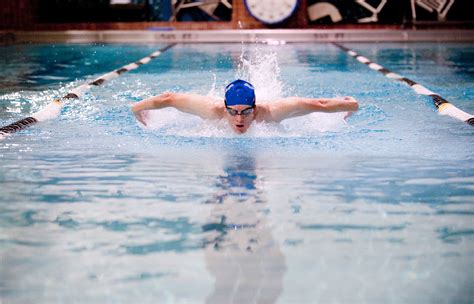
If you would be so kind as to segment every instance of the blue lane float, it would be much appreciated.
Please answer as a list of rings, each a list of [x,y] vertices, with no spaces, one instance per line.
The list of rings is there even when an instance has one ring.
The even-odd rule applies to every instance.
[[[446,115],[458,120],[462,121],[474,127],[474,115],[465,112],[461,110],[442,97],[438,94],[433,92],[422,85],[417,83],[416,82],[389,70],[378,64],[371,61],[367,58],[344,46],[338,43],[332,43],[337,47],[346,52],[349,56],[353,57],[358,61],[367,65],[371,69],[379,72],[388,78],[403,82],[410,86],[417,94],[421,95],[430,96],[440,115]]]
[[[53,119],[59,116],[64,105],[63,101],[69,99],[77,99],[82,98],[83,94],[95,86],[99,86],[111,79],[119,77],[122,74],[131,70],[137,69],[141,65],[146,64],[172,47],[177,44],[173,43],[135,62],[130,63],[122,67],[111,72],[107,73],[88,83],[75,88],[61,98],[55,100],[39,111],[34,113],[30,116],[17,121],[13,123],[0,128],[0,140],[2,140],[11,134],[26,128],[42,121]]]

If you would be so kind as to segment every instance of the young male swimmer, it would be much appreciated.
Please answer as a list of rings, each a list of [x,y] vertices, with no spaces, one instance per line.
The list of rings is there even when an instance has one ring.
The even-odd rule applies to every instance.
[[[173,107],[183,112],[199,116],[204,119],[226,119],[233,131],[239,134],[245,133],[253,122],[279,122],[285,119],[305,115],[314,112],[324,112],[329,113],[347,111],[346,118],[352,112],[358,110],[358,103],[353,97],[335,98],[310,98],[292,97],[276,100],[270,103],[256,104],[254,87],[248,82],[240,79],[236,79],[226,86],[224,102],[211,97],[194,94],[178,93],[166,93],[143,100],[133,105],[132,110],[137,120],[146,125],[145,119],[146,115],[145,110],[159,109],[167,107]]]

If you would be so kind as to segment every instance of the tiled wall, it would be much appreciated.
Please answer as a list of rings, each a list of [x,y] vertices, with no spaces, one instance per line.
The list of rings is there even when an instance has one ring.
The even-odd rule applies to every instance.
[[[269,28],[249,15],[242,0],[234,0],[233,4],[232,21],[228,22],[124,22],[102,23],[79,23],[57,24],[42,22],[38,22],[37,14],[38,0],[2,0],[0,16],[0,30],[68,30],[72,29],[85,30],[131,29],[146,29],[150,27],[173,27],[177,29],[251,29]],[[307,0],[301,0],[300,10],[283,24],[278,26],[278,28],[305,28],[308,24],[306,11],[305,9]]]

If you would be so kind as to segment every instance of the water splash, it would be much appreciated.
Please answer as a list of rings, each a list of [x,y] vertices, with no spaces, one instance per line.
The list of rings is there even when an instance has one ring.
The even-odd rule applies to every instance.
[[[280,69],[278,62],[277,53],[273,52],[269,53],[265,53],[262,49],[257,48],[252,51],[242,52],[239,65],[236,74],[236,78],[246,79],[247,80],[254,85],[256,96],[258,101],[271,101],[277,99],[282,98],[284,89],[283,84],[280,79]]]
[[[216,73],[212,72],[211,71],[213,78],[213,82],[211,88],[211,89],[208,93],[208,94],[206,95],[211,96],[217,97],[216,87],[217,83],[217,77]]]

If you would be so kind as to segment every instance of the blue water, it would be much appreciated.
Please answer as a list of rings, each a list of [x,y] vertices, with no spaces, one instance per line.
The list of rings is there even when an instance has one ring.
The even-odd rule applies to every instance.
[[[290,44],[277,46],[229,44],[180,44],[143,66],[88,92],[82,99],[68,101],[59,118],[36,125],[0,142],[0,303],[456,303],[472,303],[474,298],[474,205],[474,129],[466,124],[437,114],[429,98],[416,95],[407,85],[389,80],[329,44]],[[149,54],[165,45],[63,45],[11,45],[0,49],[0,123],[4,125],[31,114],[78,85]],[[245,136],[234,135],[223,123],[206,122],[171,109],[150,113],[150,128],[139,127],[130,111],[130,104],[163,91],[192,92],[222,97],[224,85],[237,76],[249,77],[256,84],[258,100],[289,96],[353,96],[360,101],[360,110],[344,123],[341,114],[315,114],[285,121],[280,125],[254,125]],[[346,43],[350,48],[387,68],[428,87],[468,113],[474,113],[474,47],[469,44],[376,44]]]

